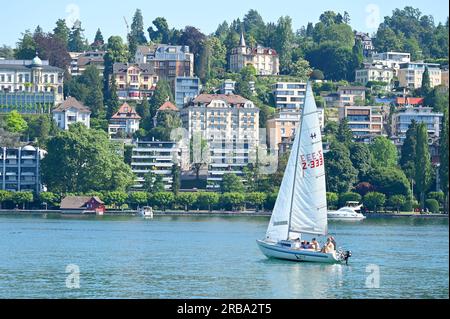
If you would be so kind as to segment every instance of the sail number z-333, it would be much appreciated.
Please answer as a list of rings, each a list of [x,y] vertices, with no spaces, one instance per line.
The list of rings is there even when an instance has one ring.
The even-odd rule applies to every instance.
[[[324,165],[323,154],[321,150],[320,151],[314,152],[308,154],[302,155],[300,155],[301,162],[303,170],[305,170],[309,168],[314,169],[312,168],[317,168]]]

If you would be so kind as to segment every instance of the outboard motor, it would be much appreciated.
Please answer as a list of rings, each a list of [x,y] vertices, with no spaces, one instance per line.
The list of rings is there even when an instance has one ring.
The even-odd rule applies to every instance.
[[[346,263],[347,266],[348,264],[348,259],[352,256],[352,252],[348,250],[349,251],[345,251],[344,255],[344,259]]]

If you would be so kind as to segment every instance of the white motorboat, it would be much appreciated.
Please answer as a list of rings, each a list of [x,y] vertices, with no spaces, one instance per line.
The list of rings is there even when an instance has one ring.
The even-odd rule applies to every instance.
[[[139,217],[140,216],[147,219],[152,219],[153,217],[153,212],[152,207],[146,206],[143,207],[138,210]]]
[[[328,211],[327,216],[329,221],[330,220],[353,221],[360,221],[366,218],[363,214],[359,213],[354,207],[349,206],[345,206],[336,211]]]
[[[263,254],[270,258],[285,259],[285,260],[330,263],[346,261],[352,255],[350,251],[335,250],[319,251],[301,248],[299,240],[303,235],[322,236],[328,235],[326,191],[324,160],[320,124],[315,101],[310,83],[307,84],[305,103],[302,111],[300,125],[296,134],[278,195],[267,230],[265,239],[256,241]]]

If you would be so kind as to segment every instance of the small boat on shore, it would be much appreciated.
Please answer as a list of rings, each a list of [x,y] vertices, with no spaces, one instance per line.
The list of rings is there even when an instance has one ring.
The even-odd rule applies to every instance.
[[[268,227],[265,238],[256,242],[263,254],[270,258],[274,258],[302,262],[311,262],[330,263],[347,262],[351,255],[350,251],[337,250],[336,243],[332,237],[328,238],[324,248],[320,249],[315,236],[326,236],[328,233],[325,170],[320,124],[315,101],[310,82],[307,85],[305,102],[302,111],[300,123],[292,146],[290,155]],[[304,240],[303,235],[314,237],[311,241],[314,246]]]
[[[146,219],[152,219],[153,217],[153,212],[152,207],[146,206],[143,207],[138,209],[138,215]]]

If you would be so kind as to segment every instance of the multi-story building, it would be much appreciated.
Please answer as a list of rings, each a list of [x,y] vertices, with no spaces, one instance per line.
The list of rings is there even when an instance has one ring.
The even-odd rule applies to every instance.
[[[115,78],[117,89],[117,93],[120,100],[142,100],[143,98],[152,96],[158,81],[158,77],[154,68],[151,64],[141,63],[136,64],[124,63],[114,63],[113,68],[113,75]]]
[[[142,190],[145,182],[145,175],[150,172],[161,176],[167,190],[171,189],[173,180],[172,171],[174,165],[180,165],[182,160],[182,149],[177,142],[169,141],[135,141],[132,152],[132,162],[131,164],[132,170],[136,177],[135,184],[133,187],[136,190]]]
[[[155,44],[157,45],[145,46],[138,46],[135,56],[135,63],[143,64],[150,64],[154,69],[157,76],[161,79],[168,80],[173,89],[175,85],[175,77],[194,77],[194,57],[193,53],[190,53],[189,46],[182,46],[162,44]]]
[[[337,92],[339,97],[339,105],[337,106],[350,106],[364,103],[365,99],[365,92],[366,88],[363,86],[343,86],[338,88]]]
[[[63,99],[63,78],[64,70],[53,66],[50,66],[47,60],[42,61],[37,55],[33,60],[0,60],[0,90],[6,92],[27,92],[31,93],[50,92],[54,94],[55,103],[60,103]]]
[[[369,35],[368,33],[360,32],[355,31],[355,42],[358,41],[360,41],[362,45],[363,49],[363,56],[366,57],[370,57],[373,53],[375,49],[374,45],[373,44],[372,39]]]
[[[116,136],[119,134],[129,137],[139,129],[139,125],[141,118],[137,113],[135,109],[127,103],[124,103],[119,109],[111,118],[109,122],[108,128],[108,132],[110,136]]]
[[[409,62],[400,64],[400,69],[399,67],[398,74],[399,86],[411,89],[421,88],[422,84],[422,76],[426,68],[428,68],[430,81],[430,86],[433,87],[437,86],[441,84],[442,77],[440,67],[439,69],[439,64],[419,62]]]
[[[398,110],[397,109],[397,113],[393,114],[392,121],[392,129],[394,137],[396,140],[396,144],[402,145],[405,138],[408,128],[412,121],[414,121],[417,123],[426,123],[428,133],[430,138],[435,137],[439,138],[442,125],[443,117],[443,113],[437,113],[433,112],[433,108],[429,107],[405,107]]]
[[[300,111],[304,103],[306,91],[306,83],[302,82],[278,82],[273,84],[272,89],[277,109],[284,110],[289,110]]]
[[[22,114],[33,114],[50,113],[55,104],[55,94],[51,92],[4,92],[0,91],[0,113],[8,113],[14,110]]]
[[[381,53],[376,53],[372,54],[372,58],[370,59],[373,64],[379,64],[394,70],[394,75],[397,75],[397,72],[400,68],[400,64],[405,63],[409,63],[411,60],[411,55],[410,53],[398,52],[383,52]]]
[[[70,124],[79,122],[84,124],[88,128],[90,128],[90,118],[91,112],[89,108],[74,98],[73,97],[69,97],[64,101],[56,108],[52,112],[54,121],[57,123],[58,127],[64,130],[68,130]]]
[[[300,117],[299,112],[277,112],[274,118],[267,120],[266,130],[269,149],[273,151],[276,154],[281,155],[283,152],[281,145],[287,142],[291,142],[295,133],[298,128]]]
[[[10,191],[28,191],[38,193],[42,190],[42,187],[40,177],[40,161],[43,157],[45,151],[30,145],[28,145],[21,148],[14,148],[0,147],[0,189]]]
[[[248,65],[253,65],[259,75],[274,75],[279,74],[279,57],[277,53],[274,49],[258,46],[255,48],[247,47],[245,41],[244,36],[245,35],[241,34],[240,45],[237,47],[232,49],[229,59],[229,66],[231,72],[239,72],[243,68]]]
[[[83,74],[87,66],[94,65],[99,71],[100,76],[103,76],[104,68],[104,56],[107,52],[105,51],[94,50],[96,51],[74,52],[68,52],[72,60],[70,65],[69,72],[72,76],[78,76]]]
[[[187,103],[192,100],[199,95],[201,87],[201,83],[199,77],[186,77],[175,77],[175,98],[176,106],[181,109]]]
[[[395,72],[394,69],[389,68],[386,66],[380,64],[371,65],[367,66],[363,69],[359,69],[355,71],[355,82],[360,83],[365,86],[369,82],[383,82],[387,84],[383,87],[387,90],[391,90],[394,84],[393,81]]]
[[[345,106],[339,109],[339,116],[340,120],[347,119],[348,121],[348,125],[354,136],[355,140],[366,142],[368,142],[374,137],[383,134],[383,116],[381,108],[376,106]]]
[[[234,94],[235,87],[236,83],[237,82],[230,79],[225,79],[221,85],[220,90],[220,94]]]
[[[209,159],[207,180],[210,187],[218,187],[225,173],[234,173],[238,175],[242,174],[243,168],[256,159],[256,152],[259,141],[259,110],[252,102],[238,95],[212,94],[201,94],[181,110],[181,117],[183,122],[183,126],[188,130],[190,138],[199,133],[207,142],[209,147]]]
[[[441,70],[441,84],[445,86],[448,90],[449,86],[449,69],[447,68]]]

